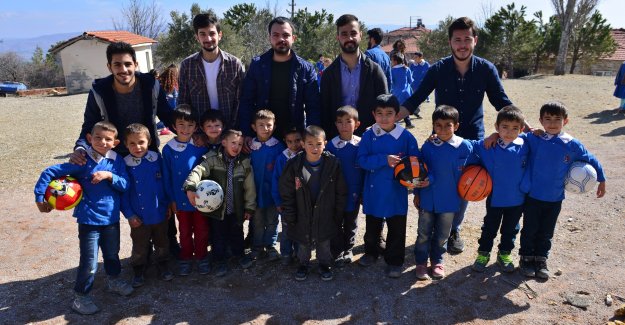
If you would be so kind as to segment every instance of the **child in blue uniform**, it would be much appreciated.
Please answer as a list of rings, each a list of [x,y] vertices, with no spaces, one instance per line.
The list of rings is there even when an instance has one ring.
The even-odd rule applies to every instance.
[[[268,110],[259,110],[255,114],[252,124],[252,128],[256,134],[250,145],[251,153],[251,161],[253,169],[257,196],[257,208],[252,219],[253,227],[253,238],[252,257],[256,258],[267,255],[270,261],[275,261],[281,258],[275,247],[278,235],[278,214],[271,190],[274,167],[276,159],[283,151],[286,147],[279,140],[272,136],[274,127],[275,119],[274,113]]]
[[[335,259],[335,266],[340,267],[347,263],[351,263],[353,258],[353,249],[357,232],[357,220],[360,208],[364,175],[362,168],[358,165],[357,158],[359,145],[361,138],[354,135],[354,131],[360,126],[358,111],[354,108],[350,106],[346,106],[339,108],[336,112],[336,119],[335,123],[339,135],[332,139],[327,145],[326,150],[336,156],[339,160],[341,164],[343,173],[348,189],[348,195],[344,210],[342,221],[339,228],[339,235],[332,239],[332,252]]]
[[[432,114],[433,128],[436,136],[423,144],[421,151],[425,163],[428,169],[428,181],[424,182],[415,190],[414,205],[419,210],[418,233],[414,249],[416,265],[416,277],[420,280],[429,280],[427,261],[430,260],[432,278],[439,279],[445,277],[443,257],[447,250],[447,241],[450,233],[455,212],[459,210],[461,201],[457,191],[457,184],[462,172],[463,168],[473,160],[473,147],[470,142],[454,134],[459,126],[459,114],[455,107],[445,105],[439,105]]]
[[[401,276],[405,255],[406,223],[408,206],[407,199],[409,190],[394,179],[394,167],[406,156],[416,156],[421,160],[421,156],[415,136],[394,122],[399,109],[399,102],[395,96],[388,94],[383,94],[376,97],[376,104],[373,112],[376,123],[364,133],[359,144],[358,157],[358,163],[365,172],[363,195],[363,211],[366,216],[366,231],[364,237],[365,254],[359,261],[360,266],[369,266],[375,263],[381,253],[379,245],[384,224],[388,227],[386,242],[386,248],[383,253],[386,264],[386,275],[392,278],[397,278]]]
[[[143,125],[134,122],[124,129],[125,144],[130,153],[124,158],[129,179],[129,190],[125,192],[121,202],[121,209],[131,228],[131,236],[133,244],[130,263],[133,267],[134,275],[132,286],[136,288],[141,286],[145,283],[144,276],[145,270],[148,265],[149,253],[153,243],[154,249],[153,258],[157,262],[160,278],[165,281],[173,280],[173,275],[167,266],[169,254],[169,243],[167,235],[168,223],[167,217],[169,200],[166,196],[163,184],[162,165],[162,160],[159,153],[147,149],[151,141],[149,130]]]
[[[412,72],[407,66],[403,64],[404,60],[404,55],[396,51],[391,58],[391,62],[393,66],[391,70],[392,84],[391,92],[398,100],[401,103],[408,99],[413,93],[411,86],[413,79]],[[414,128],[414,126],[411,122],[409,116],[404,119],[407,128]]]
[[[492,192],[486,202],[486,211],[479,240],[478,255],[473,265],[473,270],[483,272],[490,258],[490,253],[498,231],[502,234],[498,248],[497,263],[504,272],[513,272],[515,268],[511,256],[516,236],[519,231],[519,221],[522,215],[525,196],[520,187],[521,181],[525,172],[528,159],[529,147],[519,135],[524,127],[524,117],[520,109],[511,105],[505,107],[498,113],[494,129],[499,133],[499,137],[493,147],[486,149],[483,144],[484,140],[472,141],[475,153],[480,159],[481,164],[486,168],[492,180]]]
[[[528,194],[525,201],[524,210],[523,227],[521,231],[520,260],[520,269],[522,274],[529,277],[535,276],[544,279],[548,279],[550,275],[547,265],[547,260],[557,220],[564,197],[564,181],[571,163],[578,161],[586,161],[595,168],[599,184],[596,195],[599,199],[605,195],[605,176],[601,165],[597,159],[585,149],[581,142],[561,130],[568,122],[568,113],[566,107],[560,102],[555,101],[544,104],[540,110],[540,122],[546,132],[541,136],[537,136],[531,133],[527,134],[526,138],[530,147],[530,163],[527,177],[522,181],[522,190],[527,190]]]
[[[173,113],[173,127],[177,135],[166,144],[163,149],[163,180],[167,196],[171,200],[170,207],[170,214],[175,214],[179,224],[181,250],[178,259],[178,274],[183,276],[191,274],[193,259],[197,261],[199,274],[208,274],[210,270],[210,265],[207,255],[207,250],[209,234],[209,226],[208,221],[189,201],[182,187],[189,173],[202,160],[202,155],[207,152],[207,148],[195,146],[193,142],[192,137],[197,128],[197,121],[190,106],[182,103]]]
[[[293,128],[286,131],[284,137],[284,141],[287,147],[276,159],[274,167],[272,182],[272,196],[276,205],[276,208],[279,213],[282,213],[282,200],[279,193],[279,179],[288,161],[302,151],[302,138],[301,131]],[[283,219],[281,223],[282,229],[280,237],[280,253],[283,265],[289,265],[293,259],[293,255],[296,250],[296,242],[288,238],[287,234],[288,226],[286,222]]]
[[[51,207],[44,199],[46,189],[51,180],[66,175],[70,175],[77,179],[83,190],[83,197],[73,211],[73,216],[77,219],[80,250],[80,262],[78,267],[74,289],[75,293],[72,309],[81,314],[95,314],[99,309],[89,294],[92,288],[98,266],[98,247],[102,250],[105,271],[108,277],[107,286],[108,290],[126,296],[133,292],[133,288],[125,281],[119,277],[121,270],[121,264],[119,258],[120,236],[119,220],[120,210],[120,197],[128,188],[128,178],[123,158],[111,150],[120,143],[117,137],[117,129],[111,123],[102,121],[95,124],[90,132],[86,136],[87,140],[91,146],[86,148],[87,160],[85,165],[66,163],[45,168],[35,186],[34,192],[36,205],[40,212],[46,213],[51,211]]]

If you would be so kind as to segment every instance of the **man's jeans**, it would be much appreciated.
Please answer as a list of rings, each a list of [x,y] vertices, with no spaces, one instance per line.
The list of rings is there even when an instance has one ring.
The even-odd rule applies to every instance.
[[[98,251],[101,247],[104,264],[105,273],[110,277],[117,277],[121,272],[121,264],[119,259],[120,241],[120,232],[119,223],[115,223],[107,226],[97,226],[82,224],[78,224],[80,252],[80,258],[74,290],[80,294],[88,294],[92,288],[95,276],[98,266]]]
[[[447,242],[451,231],[452,223],[454,216],[454,212],[440,213],[435,213],[421,209],[419,209],[418,234],[414,250],[416,264],[426,264],[429,256],[432,265],[438,264],[443,262],[443,256],[447,251]]]

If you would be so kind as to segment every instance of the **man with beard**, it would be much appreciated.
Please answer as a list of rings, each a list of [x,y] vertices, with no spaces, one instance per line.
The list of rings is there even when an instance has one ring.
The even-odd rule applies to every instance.
[[[222,35],[220,24],[217,18],[211,14],[197,14],[192,21],[196,39],[201,47],[200,51],[186,58],[181,62],[179,72],[179,91],[178,104],[190,104],[199,119],[206,110],[213,109],[222,111],[224,118],[224,128],[238,127],[235,123],[239,106],[239,99],[242,80],[244,76],[244,68],[240,59],[220,49],[219,45]]]
[[[412,96],[404,102],[398,118],[404,118],[410,113],[415,113],[421,103],[426,100],[429,94],[435,90],[435,105],[449,105],[455,107],[460,113],[460,126],[455,134],[466,139],[476,140],[484,138],[483,111],[483,101],[485,92],[491,104],[498,110],[512,104],[505,93],[496,68],[492,63],[473,54],[478,39],[477,30],[472,20],[466,17],[461,17],[452,22],[448,29],[449,44],[451,49],[452,55],[437,62],[429,68],[418,88]],[[468,204],[464,201],[455,215],[448,243],[448,252],[457,254],[464,250],[464,243],[459,234],[461,224]]]
[[[267,109],[273,112],[275,116],[274,135],[277,139],[282,139],[285,131],[294,128],[302,130],[308,125],[319,125],[319,89],[317,83],[316,71],[313,65],[300,57],[292,50],[292,46],[296,39],[293,23],[285,17],[276,17],[268,24],[268,30],[271,49],[259,56],[253,58],[243,83],[239,109],[238,126],[246,137],[246,147],[254,135],[251,126],[253,117],[258,110]]]
[[[359,50],[359,44],[361,40],[361,34],[360,25],[357,17],[350,14],[344,14],[336,20],[337,32],[337,38],[342,52],[323,73],[321,85],[321,101],[322,105],[321,116],[321,125],[327,134],[327,138],[332,139],[338,134],[335,125],[335,113],[338,108],[347,105],[354,107],[358,110],[361,124],[354,133],[359,136],[375,122],[372,113],[378,95],[387,93],[387,80],[381,67]]]
[[[383,31],[379,28],[374,28],[367,31],[368,39],[368,49],[364,54],[380,66],[384,72],[387,79],[387,85],[390,90],[392,88],[391,69],[391,65],[389,56],[383,51],[380,45],[382,41],[383,37]]]

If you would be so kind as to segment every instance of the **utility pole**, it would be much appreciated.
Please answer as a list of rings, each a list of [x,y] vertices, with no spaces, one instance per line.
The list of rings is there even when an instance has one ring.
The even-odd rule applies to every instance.
[[[291,0],[290,6],[291,8],[290,12],[288,9],[287,11],[290,15],[290,19],[293,20],[294,18],[295,11],[295,7],[296,5],[295,0]]]

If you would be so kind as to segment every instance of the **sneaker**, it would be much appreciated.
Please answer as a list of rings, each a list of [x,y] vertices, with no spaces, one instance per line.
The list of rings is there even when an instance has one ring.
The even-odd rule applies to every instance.
[[[458,254],[463,252],[465,244],[460,235],[459,231],[452,231],[448,240],[447,247],[448,252],[451,254]]]
[[[267,254],[264,247],[253,247],[251,251],[251,258],[254,260],[265,258],[267,255]]]
[[[499,252],[497,256],[497,263],[503,272],[510,273],[514,272],[515,268],[515,266],[513,263],[510,252]]]
[[[353,253],[350,249],[349,251],[344,252],[343,257],[342,255],[344,264],[349,264],[353,262]]]
[[[535,257],[533,256],[521,256],[519,264],[520,273],[525,276],[528,277],[532,277],[536,276],[535,263]]]
[[[385,269],[386,275],[390,278],[399,278],[401,275],[402,271],[402,267],[400,266],[387,265],[386,270]]]
[[[159,133],[159,135],[170,135],[172,134],[172,130],[171,132],[166,126],[165,128],[161,129]]]
[[[444,265],[441,263],[440,263],[433,265],[431,268],[431,275],[433,279],[441,279],[445,277]]]
[[[143,286],[145,282],[144,273],[144,266],[142,265],[140,266],[134,266],[133,268],[134,274],[133,279],[131,285],[133,288],[137,288]]]
[[[192,265],[191,261],[179,261],[178,266],[178,275],[181,276],[187,276],[191,273]]]
[[[95,304],[92,299],[91,296],[87,295],[75,294],[75,298],[73,301],[71,308],[76,312],[83,315],[90,315],[95,313],[101,310]]]
[[[302,281],[306,280],[309,272],[308,266],[306,265],[300,265],[295,275],[295,279],[298,281]]]
[[[269,247],[266,249],[268,260],[272,262],[280,259],[280,255],[278,251],[274,248],[276,247]]]
[[[248,269],[253,266],[253,261],[250,256],[246,255],[243,255],[243,256],[239,258],[238,262],[241,268],[244,269]]]
[[[479,252],[478,250],[478,255],[472,267],[473,270],[477,272],[484,272],[489,261],[490,255],[490,253],[486,252]]]
[[[417,120],[418,119],[422,119],[422,116],[419,114],[415,114]]]
[[[201,259],[203,260],[198,261],[198,273],[202,275],[204,275],[209,274],[211,270],[211,266],[210,262],[208,258]]]
[[[541,279],[545,279],[546,280],[550,278],[550,272],[547,266],[547,258],[542,256],[536,256],[535,259],[535,276]]]
[[[127,296],[133,293],[134,289],[133,288],[129,283],[122,279],[118,277],[116,278],[109,278],[107,283],[107,287],[108,291],[114,293],[118,294],[122,296]]]
[[[216,265],[215,276],[217,277],[221,277],[225,276],[228,272],[228,267],[226,263],[225,262],[221,262]]]
[[[321,265],[319,266],[320,276],[323,281],[329,281],[333,279],[333,274],[330,267],[329,266]]]
[[[409,124],[408,126],[407,124],[405,128],[408,129],[412,129],[416,127],[412,124]]]
[[[417,264],[416,267],[415,272],[416,270],[416,276],[418,280],[429,280],[430,278],[429,274],[428,273],[428,269],[426,264]]]
[[[359,265],[366,267],[370,266],[376,263],[377,259],[377,257],[369,254],[365,254],[360,258],[359,263]]]
[[[285,256],[281,256],[281,265],[285,266],[289,266],[292,262],[293,261],[293,257],[291,255],[287,255]]]
[[[334,261],[334,267],[338,268],[342,268],[345,267],[345,263],[343,254],[342,253],[338,255]]]

